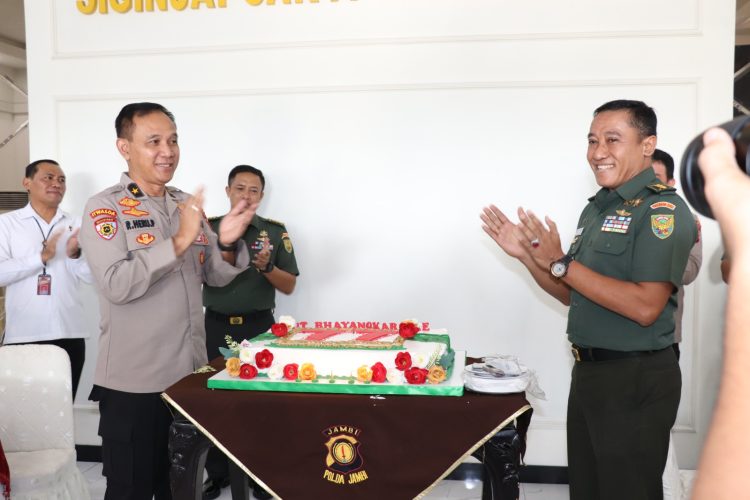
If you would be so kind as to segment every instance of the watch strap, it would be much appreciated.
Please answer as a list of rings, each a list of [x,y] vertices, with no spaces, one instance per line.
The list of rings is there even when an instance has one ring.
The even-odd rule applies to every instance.
[[[217,238],[217,242],[218,246],[221,251],[229,252],[233,252],[236,251],[238,245],[238,241],[236,241],[230,245],[223,245],[220,240],[221,239]]]

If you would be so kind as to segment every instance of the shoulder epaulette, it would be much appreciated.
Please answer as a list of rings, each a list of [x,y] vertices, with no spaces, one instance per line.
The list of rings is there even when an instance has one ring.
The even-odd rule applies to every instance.
[[[648,189],[656,193],[664,193],[675,192],[676,190],[675,188],[661,183],[654,183],[647,186]]]
[[[269,223],[283,227],[286,225],[284,223],[273,219],[262,217],[261,218],[261,219]]]
[[[177,193],[182,193],[182,190],[176,187],[172,186],[166,186],[165,189],[170,192]]]

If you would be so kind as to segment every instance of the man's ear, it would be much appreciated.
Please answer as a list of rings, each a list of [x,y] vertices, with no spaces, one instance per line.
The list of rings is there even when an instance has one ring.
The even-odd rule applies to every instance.
[[[127,161],[130,159],[129,148],[129,140],[122,138],[118,138],[116,141],[116,148],[123,158]]]
[[[668,186],[673,187],[675,186],[676,182],[677,181],[673,178],[667,181]]]
[[[23,186],[26,191],[29,192],[30,190],[29,186],[30,186],[31,181],[32,180],[27,177],[24,177],[22,183]]]
[[[658,138],[654,135],[646,137],[643,141],[643,156],[652,156],[656,147],[657,139]]]
[[[225,187],[225,192],[228,198],[230,197],[230,187],[228,186]]]

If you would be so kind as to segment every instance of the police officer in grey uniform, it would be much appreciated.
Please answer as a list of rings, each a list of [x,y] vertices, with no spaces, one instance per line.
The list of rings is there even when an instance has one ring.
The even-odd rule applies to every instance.
[[[595,111],[588,137],[588,160],[600,189],[583,210],[569,252],[563,252],[555,223],[546,217],[546,225],[531,212],[519,209],[520,223],[514,224],[495,206],[486,207],[481,217],[486,231],[505,252],[521,261],[541,288],[570,307],[567,330],[575,359],[568,402],[567,426],[570,497],[577,500],[662,499],[662,473],[666,461],[670,433],[680,401],[681,375],[673,348],[676,298],[689,253],[697,237],[697,226],[686,204],[672,188],[658,181],[650,164],[656,144],[656,116],[652,108],[639,101],[616,100],[603,105]]]
[[[227,347],[225,336],[229,335],[237,342],[254,337],[269,330],[274,321],[275,295],[277,290],[290,295],[295,287],[298,270],[292,242],[284,224],[255,214],[242,238],[248,246],[253,257],[250,267],[226,286],[220,287],[205,285],[203,291],[205,310],[206,344],[207,355],[210,360],[219,355],[219,347]],[[262,171],[249,165],[238,165],[229,172],[226,192],[232,208],[242,201],[249,203],[260,203],[264,195],[266,181]],[[203,500],[215,500],[221,493],[221,488],[229,486],[229,470],[227,458],[215,447],[210,447],[205,465],[208,475],[203,487]],[[261,487],[253,485],[254,496],[259,499],[271,497]],[[217,230],[224,217],[208,219],[213,229]]]
[[[171,414],[159,396],[166,388],[206,363],[205,340],[200,286],[204,281],[218,286],[228,283],[249,266],[250,258],[246,245],[240,239],[258,206],[240,203],[224,218],[217,237],[206,222],[202,209],[202,192],[191,195],[166,185],[172,178],[179,161],[177,134],[173,115],[161,105],[153,103],[135,103],[124,106],[116,119],[117,149],[128,164],[128,172],[122,175],[119,183],[93,196],[86,204],[80,237],[81,246],[86,254],[100,295],[101,331],[93,390],[90,399],[99,402],[100,416],[99,433],[102,438],[103,473],[107,478],[106,499],[170,499],[167,445]]]

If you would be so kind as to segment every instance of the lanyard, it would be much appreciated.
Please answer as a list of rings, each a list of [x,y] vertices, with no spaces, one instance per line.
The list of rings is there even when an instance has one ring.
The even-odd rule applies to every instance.
[[[52,231],[59,220],[52,224],[46,236],[45,236],[40,224],[36,218],[37,217],[32,217],[35,222],[37,225],[43,238],[43,246],[46,246],[46,243]],[[43,264],[43,274],[46,274],[46,266],[47,265]]]

